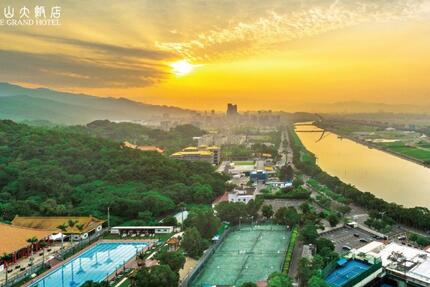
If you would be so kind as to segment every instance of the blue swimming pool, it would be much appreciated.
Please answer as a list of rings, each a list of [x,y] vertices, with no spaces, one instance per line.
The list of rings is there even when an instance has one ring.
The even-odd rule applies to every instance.
[[[117,268],[121,268],[123,264],[132,258],[139,251],[146,247],[147,243],[106,243],[102,242],[95,245],[65,264],[53,270],[43,277],[30,285],[30,287],[78,287],[87,281],[91,280],[97,282],[101,281],[111,274],[114,273]]]

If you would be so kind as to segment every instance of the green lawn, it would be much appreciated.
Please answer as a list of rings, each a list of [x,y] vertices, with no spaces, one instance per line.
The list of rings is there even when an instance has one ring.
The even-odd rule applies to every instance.
[[[336,193],[330,189],[326,186],[321,184],[312,178],[308,180],[307,183],[308,184],[318,192],[324,194],[330,198],[337,201],[342,203],[346,203],[347,201],[345,197],[343,195]]]
[[[402,143],[397,143],[395,144],[385,144],[384,147],[388,149],[387,150],[419,160],[424,161],[430,161],[430,150],[429,148],[428,150],[426,145],[419,145],[419,147],[417,147],[407,146]]]
[[[234,164],[238,166],[250,165],[254,165],[254,161],[235,161]]]

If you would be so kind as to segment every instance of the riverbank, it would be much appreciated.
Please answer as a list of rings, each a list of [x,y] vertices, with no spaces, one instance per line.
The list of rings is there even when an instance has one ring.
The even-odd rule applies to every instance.
[[[291,141],[293,152],[293,161],[296,167],[306,174],[332,190],[346,197],[357,205],[370,211],[383,212],[386,218],[390,218],[403,225],[425,231],[430,230],[430,213],[421,212],[430,206],[427,187],[430,183],[430,172],[427,168],[388,154],[358,143],[354,140],[342,141],[335,133],[331,136],[322,136],[317,132],[304,132],[299,134],[300,143]],[[301,162],[299,154],[304,148],[317,157],[318,164]],[[312,131],[317,129],[313,124],[302,129]],[[294,135],[295,131],[292,127],[289,132]]]
[[[374,143],[368,141],[362,140],[353,136],[345,134],[333,128],[327,127],[322,127],[317,124],[320,124],[320,122],[314,122],[313,124],[317,127],[325,130],[340,137],[348,139],[357,143],[365,146],[369,148],[374,148],[381,151],[400,158],[409,161],[427,168],[430,168],[430,166],[425,164],[424,161],[416,159],[417,158],[410,157],[404,154],[399,153],[385,148],[384,147]]]

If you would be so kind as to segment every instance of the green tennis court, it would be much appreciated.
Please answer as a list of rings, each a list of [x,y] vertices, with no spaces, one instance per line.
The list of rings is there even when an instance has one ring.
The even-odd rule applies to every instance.
[[[223,241],[212,256],[208,259],[203,268],[191,284],[192,287],[200,287],[214,285],[232,285],[239,286],[245,282],[255,282],[259,280],[265,280],[271,273],[281,270],[290,236],[290,232],[286,230],[284,226],[274,225],[262,225],[256,226],[242,225],[240,229],[231,232]]]

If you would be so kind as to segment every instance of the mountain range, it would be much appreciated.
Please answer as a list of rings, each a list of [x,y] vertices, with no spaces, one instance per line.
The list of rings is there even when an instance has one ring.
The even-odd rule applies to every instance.
[[[175,107],[154,105],[137,102],[123,98],[99,97],[84,94],[80,94],[61,92],[44,88],[31,89],[8,83],[0,83],[0,119],[10,119],[16,121],[48,121],[60,124],[85,124],[99,119],[118,120],[148,120],[156,118],[162,119],[166,114],[175,117],[186,117],[191,115],[195,112]]]

